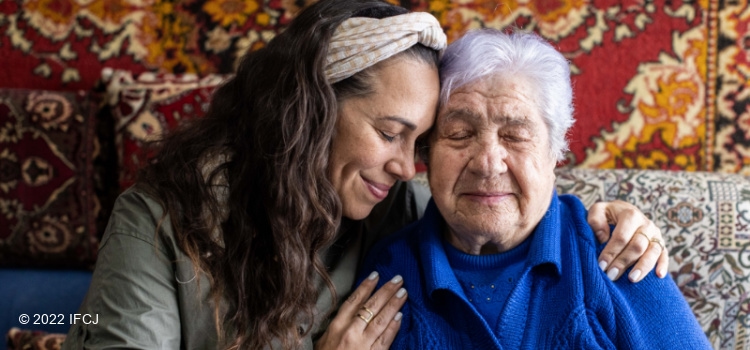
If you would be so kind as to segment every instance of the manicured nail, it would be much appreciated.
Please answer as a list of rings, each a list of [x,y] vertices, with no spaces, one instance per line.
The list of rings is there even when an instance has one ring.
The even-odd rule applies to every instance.
[[[367,279],[369,280],[373,280],[377,278],[378,277],[378,273],[377,271],[373,271],[368,277]]]
[[[403,288],[401,288],[397,291],[396,296],[397,298],[401,298],[406,294],[406,290]]]
[[[608,278],[613,281],[615,280],[619,273],[619,269],[615,267],[615,268],[610,269],[607,273]]]
[[[638,281],[638,280],[641,275],[641,271],[638,269],[633,269],[629,275],[629,278],[631,282],[635,282]]]
[[[395,321],[400,321],[402,317],[402,313],[401,312],[397,312],[397,313],[394,318]]]
[[[397,284],[399,283],[403,280],[401,276],[400,275],[396,275],[396,276],[392,278],[391,283]]]
[[[660,270],[658,274],[659,276],[659,278],[663,278],[667,276],[667,272],[666,269],[661,269],[663,270]]]
[[[599,237],[603,236],[604,234],[605,236],[605,232],[602,230],[600,230],[596,232],[596,236]]]
[[[599,262],[599,266],[602,271],[605,271],[607,266],[608,266],[608,263],[607,262],[602,260],[602,261]]]

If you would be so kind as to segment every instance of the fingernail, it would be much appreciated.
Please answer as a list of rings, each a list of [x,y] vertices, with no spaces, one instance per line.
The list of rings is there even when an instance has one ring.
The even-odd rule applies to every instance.
[[[377,271],[373,271],[368,277],[367,279],[369,280],[373,280],[377,278],[378,277],[378,273]]]
[[[606,233],[602,230],[600,230],[596,232],[596,236],[599,237],[603,236]]]
[[[608,263],[607,262],[602,260],[602,261],[599,262],[599,266],[602,271],[605,271],[607,266],[608,266]]]
[[[397,312],[397,313],[394,318],[395,321],[400,321],[402,317],[402,313],[401,312]]]
[[[613,281],[615,280],[619,273],[619,269],[615,267],[615,268],[610,269],[607,273],[608,278]]]
[[[396,276],[392,278],[391,283],[397,284],[399,283],[403,280],[401,276],[400,275],[396,275]]]
[[[629,275],[629,279],[633,282],[636,282],[641,275],[641,271],[639,269],[635,269],[634,271],[633,269]]]
[[[663,278],[667,276],[667,272],[666,269],[663,269],[659,271],[659,278]]]
[[[406,294],[406,290],[403,288],[401,288],[397,291],[396,296],[397,298],[401,298]]]

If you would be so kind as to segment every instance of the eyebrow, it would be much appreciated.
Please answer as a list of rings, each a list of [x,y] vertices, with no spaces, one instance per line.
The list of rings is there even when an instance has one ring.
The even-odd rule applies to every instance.
[[[474,120],[478,120],[482,118],[480,114],[469,108],[460,108],[456,109],[453,109],[447,112],[447,114],[443,117],[446,121],[450,121],[454,119],[458,119],[465,120],[469,119]],[[507,116],[507,115],[492,116],[492,121],[503,125],[506,127],[529,127],[530,122],[525,115],[519,118]]]
[[[417,126],[413,123],[403,118],[395,116],[386,116],[381,118],[381,119],[391,121],[397,122],[402,124],[412,131],[416,130]]]
[[[501,116],[493,119],[500,122],[506,127],[520,127],[529,128],[531,123],[525,115],[521,118],[516,118],[505,116]]]
[[[451,121],[453,119],[480,119],[482,116],[471,109],[467,108],[458,108],[456,109],[450,109],[447,113],[443,118],[447,121]]]

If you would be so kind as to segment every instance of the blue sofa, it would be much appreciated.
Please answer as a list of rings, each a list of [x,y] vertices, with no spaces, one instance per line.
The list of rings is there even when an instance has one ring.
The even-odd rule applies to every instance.
[[[0,269],[0,326],[3,336],[13,327],[37,330],[53,333],[67,333],[71,323],[71,315],[75,315],[81,304],[91,282],[92,272],[84,270],[52,270],[30,269]],[[28,315],[29,321],[25,324],[21,323],[21,315]],[[56,318],[56,324],[50,324],[52,317]],[[6,349],[6,345],[4,340],[1,349]]]

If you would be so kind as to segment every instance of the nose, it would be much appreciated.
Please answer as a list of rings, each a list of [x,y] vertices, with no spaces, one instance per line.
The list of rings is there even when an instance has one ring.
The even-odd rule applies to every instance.
[[[403,147],[398,154],[391,159],[386,165],[386,171],[398,179],[398,180],[405,181],[412,179],[416,175],[414,146]]]
[[[506,172],[507,170],[507,165],[506,160],[508,153],[506,148],[499,142],[488,140],[483,140],[476,143],[476,146],[471,149],[472,153],[471,158],[468,164],[468,170],[477,175],[483,177],[489,177]]]

